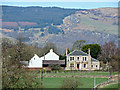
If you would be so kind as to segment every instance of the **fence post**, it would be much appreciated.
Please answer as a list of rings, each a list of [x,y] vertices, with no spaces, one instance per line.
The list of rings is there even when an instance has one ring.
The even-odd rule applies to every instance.
[[[41,74],[41,90],[43,89],[43,69],[42,67]]]
[[[96,77],[94,77],[94,90],[95,90],[96,82]]]

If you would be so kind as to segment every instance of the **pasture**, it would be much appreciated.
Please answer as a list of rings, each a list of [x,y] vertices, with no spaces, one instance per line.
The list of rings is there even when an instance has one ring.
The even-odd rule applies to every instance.
[[[66,80],[66,78],[52,77],[47,77],[43,78],[43,87],[46,88],[61,88],[62,83],[65,78]],[[79,85],[78,88],[93,88],[94,86],[94,78],[74,78],[78,80],[77,81],[81,83],[83,85]],[[108,80],[107,78],[96,78],[96,84],[98,84]],[[40,80],[41,83],[41,80],[39,79],[41,78],[38,78],[36,79]],[[73,79],[71,78],[73,77],[69,78],[69,79]],[[72,82],[71,81],[71,83],[72,83]]]
[[[44,76],[43,79],[43,87],[46,88],[60,88],[63,82],[63,80],[68,79],[66,78],[72,79],[74,78],[75,79],[79,82],[83,84],[81,85],[79,85],[78,88],[93,88],[94,86],[94,76],[96,76],[97,76],[96,79],[96,84],[98,84],[106,81],[109,79],[106,77],[98,77],[101,76],[109,76],[109,72],[100,72],[102,71],[96,72],[74,72],[70,71],[72,72],[59,72],[55,73],[55,72],[48,73],[44,73],[43,76]],[[41,72],[37,73],[37,77],[38,75],[37,79],[41,82],[40,78],[41,74],[39,73]],[[112,73],[112,75],[117,75],[118,73],[119,72],[116,72]],[[88,76],[86,77],[73,77],[75,76]],[[93,76],[93,77],[90,78],[89,76]],[[71,77],[66,77],[66,76],[70,76]],[[58,77],[55,77],[56,76]]]
[[[99,89],[100,90],[119,90],[120,86],[120,84],[116,83],[112,84],[110,84],[106,85]]]

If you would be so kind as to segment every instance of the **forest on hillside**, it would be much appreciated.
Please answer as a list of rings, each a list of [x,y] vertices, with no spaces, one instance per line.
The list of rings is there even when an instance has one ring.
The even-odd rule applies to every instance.
[[[56,7],[37,7],[39,6],[35,7],[31,6],[32,7],[24,7],[8,6],[2,6],[3,14],[3,18],[2,16],[3,22],[18,22],[22,21],[27,22],[34,22],[38,24],[33,27],[43,27],[47,25],[52,25],[50,24],[58,25],[62,23],[62,21],[64,18],[65,17],[75,13],[75,12],[79,10],[79,11],[83,9],[67,9]]]

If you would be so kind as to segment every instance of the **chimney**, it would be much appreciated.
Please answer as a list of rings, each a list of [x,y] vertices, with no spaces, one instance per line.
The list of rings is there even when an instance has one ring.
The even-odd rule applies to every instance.
[[[53,49],[50,49],[50,52],[53,52]]]
[[[88,55],[90,55],[90,48],[88,48]]]
[[[45,52],[44,54],[44,61],[45,59]]]
[[[66,57],[67,55],[67,47],[66,49]]]

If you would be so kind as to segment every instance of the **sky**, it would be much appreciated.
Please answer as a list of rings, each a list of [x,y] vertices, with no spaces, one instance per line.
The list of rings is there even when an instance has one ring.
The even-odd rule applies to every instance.
[[[104,2],[99,2],[102,1],[103,1],[103,0],[99,0],[99,1],[97,0],[97,1],[95,0],[88,0],[83,2],[82,0],[69,0],[69,3],[68,0],[63,0],[65,1],[61,0],[41,0],[43,1],[39,0],[29,0],[29,2],[24,0],[25,1],[21,0],[17,0],[19,1],[12,0],[9,2],[8,0],[4,0],[4,2],[2,2],[2,5],[17,6],[27,7],[28,6],[34,6],[49,7],[59,7],[64,8],[79,9],[90,9],[104,7],[118,7],[118,0],[108,0],[110,1],[106,0],[105,0],[104,1]],[[56,2],[57,1],[59,2]],[[87,2],[88,1],[90,2]]]
[[[119,0],[2,0],[2,2],[119,2]]]

